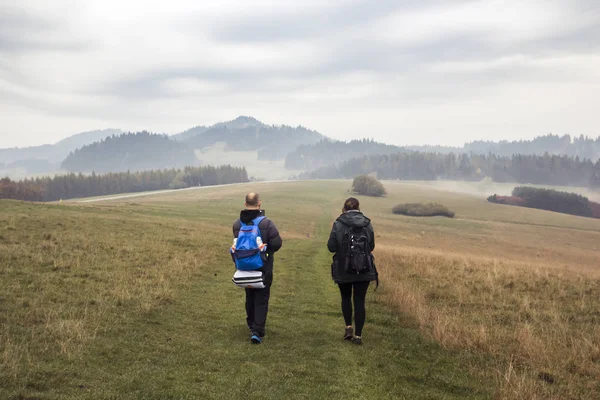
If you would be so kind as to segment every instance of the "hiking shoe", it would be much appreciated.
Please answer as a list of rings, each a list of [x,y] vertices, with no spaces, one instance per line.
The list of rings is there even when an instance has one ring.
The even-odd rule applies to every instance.
[[[352,342],[357,345],[362,345],[362,337],[360,336],[356,336],[352,338]]]
[[[344,340],[352,340],[354,336],[353,333],[353,328],[351,327],[347,328],[345,328]]]
[[[254,334],[253,334],[251,338],[251,343],[254,344],[261,344],[262,342],[261,338],[258,335]]]

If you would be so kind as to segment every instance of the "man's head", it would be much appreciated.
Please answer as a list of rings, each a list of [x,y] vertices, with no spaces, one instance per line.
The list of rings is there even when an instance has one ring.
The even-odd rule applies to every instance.
[[[257,193],[251,192],[246,195],[245,201],[245,205],[246,209],[260,209],[261,205],[261,201],[260,197]]]

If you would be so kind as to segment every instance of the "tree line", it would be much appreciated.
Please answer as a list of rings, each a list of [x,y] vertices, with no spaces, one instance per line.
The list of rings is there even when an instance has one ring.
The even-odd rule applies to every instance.
[[[550,189],[538,188],[521,186],[514,189],[511,196],[499,196],[495,194],[489,197],[488,201],[494,203],[519,206],[546,210],[568,214],[587,217],[600,218],[600,204],[592,202],[586,197],[578,194]]]
[[[233,167],[229,165],[216,167],[211,166],[191,167],[186,167],[182,169],[169,169],[132,172],[111,173],[98,175],[94,172],[88,175],[71,173],[63,175],[14,181],[7,177],[0,179],[0,199],[13,199],[31,201],[54,201],[62,199],[78,198],[167,189],[176,189],[195,186],[208,186],[222,184],[248,182],[247,170],[243,167]]]
[[[379,179],[424,180],[455,180],[478,181],[488,177],[497,182],[508,182],[566,186],[579,186],[600,188],[600,160],[595,163],[587,159],[545,154],[543,156],[518,154],[511,157],[503,157],[492,154],[485,155],[449,154],[414,152],[374,155],[351,159],[334,166],[324,167],[312,172],[301,174],[300,179],[317,179],[350,178],[359,175],[375,173]]]
[[[482,154],[486,155],[491,153],[499,156],[510,157],[516,154],[530,154],[542,156],[546,153],[553,155],[563,155],[596,161],[600,158],[600,137],[592,138],[585,136],[557,135],[549,134],[532,139],[534,140],[502,141],[497,142],[491,141],[474,141],[466,144],[462,147],[430,146],[411,146],[407,148],[411,150],[425,152],[435,152],[447,154],[452,153]]]

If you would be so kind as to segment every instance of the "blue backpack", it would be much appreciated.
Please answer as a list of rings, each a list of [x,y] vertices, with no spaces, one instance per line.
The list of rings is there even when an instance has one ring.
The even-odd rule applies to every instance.
[[[232,257],[238,270],[247,271],[260,269],[264,265],[263,256],[265,253],[261,251],[257,242],[258,237],[262,241],[260,230],[258,226],[265,217],[261,216],[254,219],[251,226],[240,221],[241,225],[236,244],[234,249],[232,249]]]

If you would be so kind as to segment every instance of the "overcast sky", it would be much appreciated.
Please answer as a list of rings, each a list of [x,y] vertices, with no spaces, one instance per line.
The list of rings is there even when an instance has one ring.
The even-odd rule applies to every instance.
[[[353,1],[345,0],[210,1],[184,0],[154,1],[113,0],[0,0],[0,147],[23,146],[51,143],[77,132],[109,128],[172,133],[249,114],[268,124],[304,125],[339,140],[366,137],[394,144],[437,144],[456,145],[476,139],[511,140],[549,133],[600,136],[600,1],[596,0],[473,0],[404,0]]]

